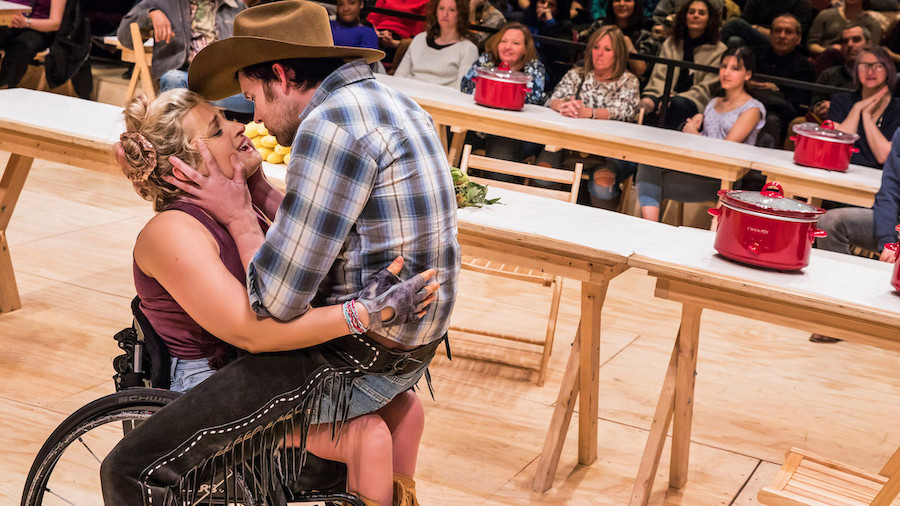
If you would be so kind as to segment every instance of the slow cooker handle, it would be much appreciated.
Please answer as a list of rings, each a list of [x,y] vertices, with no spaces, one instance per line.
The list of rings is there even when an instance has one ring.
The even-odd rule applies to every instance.
[[[814,243],[816,238],[824,238],[828,236],[828,233],[824,230],[816,228],[813,228],[809,230],[810,241]]]
[[[719,208],[715,207],[713,208],[709,208],[708,210],[708,214],[714,217],[718,217],[721,215],[721,211]]]
[[[768,182],[764,187],[761,192],[764,195],[768,197],[784,197],[783,187],[777,182]]]

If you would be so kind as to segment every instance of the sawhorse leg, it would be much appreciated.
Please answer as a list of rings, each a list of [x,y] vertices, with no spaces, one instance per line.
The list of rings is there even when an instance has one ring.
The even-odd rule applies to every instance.
[[[579,401],[579,437],[578,460],[580,464],[589,465],[597,459],[598,420],[599,414],[599,376],[600,320],[602,307],[608,286],[608,279],[599,284],[582,283],[582,296],[581,319],[566,368],[555,408],[533,483],[533,491],[544,492],[550,488],[557,469],[563,445],[577,397]]]
[[[11,154],[0,183],[0,313],[13,311],[22,307],[18,292],[10,255],[6,231],[34,158]]]
[[[645,506],[648,502],[653,483],[658,467],[670,423],[674,421],[669,486],[678,489],[682,488],[686,482],[689,462],[690,440],[700,318],[702,307],[691,304],[683,304],[681,324],[666,374],[636,479],[630,503],[631,506]]]

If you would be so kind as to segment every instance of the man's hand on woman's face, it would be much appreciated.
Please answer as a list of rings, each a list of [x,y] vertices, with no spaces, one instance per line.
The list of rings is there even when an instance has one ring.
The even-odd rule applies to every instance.
[[[209,173],[205,176],[175,156],[169,158],[173,166],[173,175],[165,177],[166,181],[185,192],[191,200],[206,211],[222,224],[227,226],[235,221],[246,217],[248,212],[252,214],[251,198],[246,183],[244,169],[233,153],[229,159],[234,171],[232,178],[226,178],[203,140],[197,140],[197,147],[207,166]]]

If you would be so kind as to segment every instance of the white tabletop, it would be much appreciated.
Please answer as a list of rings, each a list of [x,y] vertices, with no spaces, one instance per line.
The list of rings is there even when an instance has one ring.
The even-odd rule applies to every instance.
[[[57,134],[104,143],[113,144],[124,130],[123,109],[119,107],[57,94],[20,88],[0,90],[0,125],[7,128],[18,128],[44,132],[48,134]]]
[[[677,228],[627,215],[552,199],[489,186],[488,198],[501,197],[498,203],[480,208],[464,208],[458,210],[458,218],[461,225],[477,225],[530,235],[553,241],[563,245],[568,244],[580,250],[586,248],[627,257],[635,251],[672,233]]]
[[[0,0],[0,11],[9,11],[26,12],[30,12],[31,8],[27,5],[20,4],[12,2],[5,0]]]
[[[810,179],[816,179],[822,181],[827,181],[835,185],[856,185],[870,189],[874,194],[881,186],[882,170],[864,166],[851,164],[845,172],[828,170],[804,166],[793,163],[793,151],[761,148],[754,148],[753,154],[756,158],[751,167],[771,174],[776,177],[780,173],[795,175],[802,175]]]
[[[894,291],[890,283],[893,269],[892,264],[854,256],[813,249],[809,265],[800,271],[782,272],[749,266],[728,260],[717,253],[713,247],[715,232],[689,228],[679,227],[674,235],[665,240],[651,242],[638,249],[635,254],[644,258],[658,261],[693,274],[701,272],[704,277],[745,281],[759,286],[821,300],[827,299],[839,303],[886,312],[900,319],[900,295]]]

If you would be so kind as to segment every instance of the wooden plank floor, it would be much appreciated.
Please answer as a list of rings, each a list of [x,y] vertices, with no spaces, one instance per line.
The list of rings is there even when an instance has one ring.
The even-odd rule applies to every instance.
[[[437,392],[434,401],[422,394],[428,416],[417,479],[422,504],[445,505],[591,504],[626,505],[677,328],[679,306],[652,297],[654,281],[641,271],[631,270],[612,281],[604,311],[601,356],[600,457],[591,467],[576,466],[576,431],[570,431],[553,489],[541,496],[529,490],[577,320],[578,283],[567,282],[547,386],[535,388],[531,372],[479,360],[437,358],[433,370]],[[137,231],[151,215],[150,204],[139,199],[123,177],[36,161],[8,232],[23,308],[0,318],[0,504],[18,503],[29,466],[44,439],[66,415],[92,399],[113,391],[111,360],[119,351],[111,336],[130,322],[129,301],[133,294],[131,252]],[[683,491],[667,491],[666,449],[650,503],[678,505],[754,504],[757,490],[770,481],[789,446],[796,446],[876,472],[900,443],[900,359],[899,354],[847,343],[811,344],[806,333],[712,312],[704,314],[698,368],[690,481]],[[549,290],[464,273],[461,303],[454,316],[461,325],[500,329],[514,322],[519,332],[538,337],[544,333],[543,313],[549,304]],[[455,351],[501,358],[512,354],[525,362],[537,362],[537,355],[509,349],[509,344],[485,343],[455,335]]]

